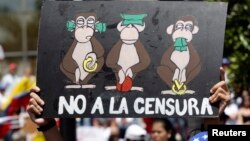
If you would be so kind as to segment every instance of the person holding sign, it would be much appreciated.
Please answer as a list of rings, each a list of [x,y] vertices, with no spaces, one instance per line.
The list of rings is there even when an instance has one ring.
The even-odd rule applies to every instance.
[[[41,90],[37,87],[36,87],[32,89],[30,93],[31,98],[27,107],[27,110],[32,121],[39,126],[38,130],[43,132],[46,139],[46,140],[61,141],[62,139],[58,130],[56,126],[55,125],[55,120],[51,118],[39,118],[39,116],[43,111],[43,107],[45,103],[39,96],[38,94],[40,91]],[[215,103],[219,103],[219,114],[221,115],[226,107],[230,101],[229,89],[228,88],[226,82],[225,84],[224,72],[223,68],[220,68],[220,71],[221,81],[216,84],[211,88],[210,93],[212,94],[209,98],[209,99],[212,104]]]

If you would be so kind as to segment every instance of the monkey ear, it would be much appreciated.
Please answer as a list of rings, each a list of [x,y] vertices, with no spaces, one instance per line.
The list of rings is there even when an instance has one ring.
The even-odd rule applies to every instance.
[[[119,22],[117,26],[117,30],[120,32],[126,27],[122,25],[122,21],[120,22]]]
[[[166,30],[167,34],[172,34],[173,29],[174,25],[173,24],[169,26],[168,26]]]
[[[199,29],[198,26],[194,26],[194,28],[192,32],[192,34],[194,34],[198,33]]]
[[[145,23],[142,24],[144,25],[138,25],[134,24],[134,25],[137,29],[140,33],[141,32],[145,29]]]

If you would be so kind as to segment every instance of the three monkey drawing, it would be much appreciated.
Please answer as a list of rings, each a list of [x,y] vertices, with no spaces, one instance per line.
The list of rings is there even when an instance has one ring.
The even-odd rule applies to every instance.
[[[60,70],[75,84],[66,86],[66,88],[95,88],[95,84],[89,84],[89,80],[97,73],[101,70],[104,64],[104,50],[102,46],[94,36],[94,32],[106,32],[106,25],[98,21],[95,13],[83,13],[76,15],[74,21],[68,21],[67,26],[68,30],[73,32],[75,39],[65,55],[60,65]],[[160,77],[172,90],[163,90],[161,94],[174,94],[195,93],[191,90],[187,90],[187,84],[197,76],[201,68],[201,63],[198,54],[192,44],[193,35],[199,31],[197,20],[192,16],[185,16],[179,18],[176,23],[167,27],[166,33],[172,36],[174,42],[173,46],[169,47],[163,55],[159,67],[157,67],[157,72]],[[122,20],[117,25],[117,29],[120,33],[120,38],[109,52],[106,61],[106,66],[112,69],[116,77],[116,82],[115,86],[105,86],[105,90],[116,90],[122,92],[126,92],[134,90],[143,91],[143,88],[138,86],[133,86],[133,82],[137,74],[147,68],[150,63],[150,58],[144,46],[139,39],[139,33],[145,29],[146,25],[143,19],[148,15],[146,14],[121,14]]]

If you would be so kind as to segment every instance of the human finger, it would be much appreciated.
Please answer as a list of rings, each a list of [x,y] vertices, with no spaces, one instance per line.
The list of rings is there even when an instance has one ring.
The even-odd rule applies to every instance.
[[[29,105],[29,110],[28,111],[32,114],[36,115],[40,115],[42,113],[33,105]]]
[[[219,99],[227,97],[226,96],[226,91],[220,87],[215,91],[216,92],[212,94],[209,98],[210,102],[213,103],[217,102]]]
[[[30,91],[31,92],[35,92],[36,93],[40,92],[40,88],[37,86],[33,87]]]
[[[221,81],[217,83],[210,89],[210,93],[214,93],[217,89],[221,87],[222,88],[226,90],[227,92],[228,90],[228,88],[225,81]]]
[[[41,113],[43,111],[42,107],[36,102],[36,99],[35,101],[32,97],[29,101],[30,106],[31,105],[35,105],[33,106],[36,107]]]
[[[44,105],[45,103],[44,102],[36,93],[32,92],[33,93],[30,93],[31,98],[32,98],[40,105]]]
[[[220,66],[220,79],[221,81],[225,81],[225,71],[222,66],[221,68]]]

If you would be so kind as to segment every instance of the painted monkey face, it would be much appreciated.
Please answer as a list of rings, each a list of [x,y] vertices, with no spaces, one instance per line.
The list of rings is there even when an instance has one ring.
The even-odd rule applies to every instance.
[[[139,36],[139,34],[136,28],[130,24],[131,25],[129,25],[122,30],[120,34],[120,37],[124,43],[128,44],[132,44],[136,42],[138,40]]]
[[[196,34],[198,32],[199,28],[195,25],[194,25],[192,21],[187,21],[185,22],[181,20],[177,21],[175,25],[171,25],[167,28],[167,32],[168,34],[172,34],[173,41],[175,41],[177,37],[178,38],[183,38],[187,39],[187,42],[190,42],[192,40],[193,36],[193,34]]]
[[[121,24],[123,22],[120,22],[117,26],[118,31],[120,31],[120,37],[123,42],[127,44],[133,44],[138,40],[139,36],[139,32],[143,31],[145,27],[145,22],[144,25],[138,25],[130,24],[126,26],[125,26]]]
[[[75,37],[78,42],[83,42],[81,43],[88,42],[90,40],[94,33],[95,23],[95,18],[94,16],[90,16],[85,19],[83,16],[79,16],[76,20]]]

